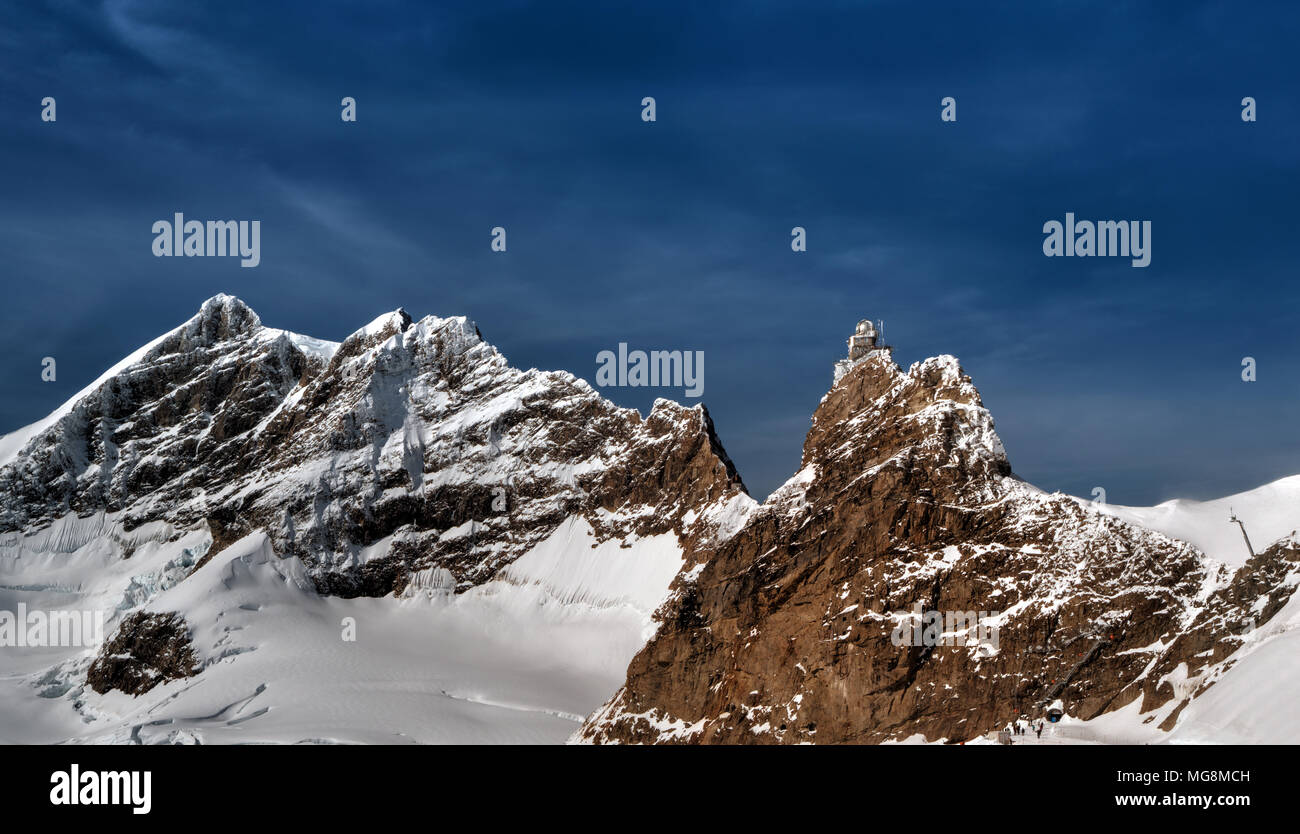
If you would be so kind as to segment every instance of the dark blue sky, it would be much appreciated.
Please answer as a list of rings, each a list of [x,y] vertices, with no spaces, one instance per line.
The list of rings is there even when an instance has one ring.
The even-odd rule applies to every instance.
[[[5,326],[0,333],[0,433],[38,419],[127,352],[185,319],[217,291],[244,297],[269,325],[337,340],[385,310],[469,315],[516,366],[567,369],[594,381],[597,352],[618,345],[705,350],[705,401],[752,492],[764,495],[796,470],[804,433],[857,318],[883,318],[900,363],[953,352],[980,387],[1018,474],[1043,487],[1084,495],[1101,485],[1116,504],[1223,495],[1300,471],[1297,254],[1300,124],[1299,10],[1286,4],[864,3],[661,3],[635,11],[623,3],[315,3],[33,2],[0,6],[0,268]],[[178,210],[190,217],[262,220],[262,266],[243,270],[234,259],[153,258],[151,224]],[[1145,270],[1120,259],[1044,258],[1041,225],[1070,211],[1085,219],[1151,219],[1154,257]],[[640,407],[681,390],[604,389],[618,403]],[[507,227],[509,252],[490,252],[489,229]],[[40,382],[41,357],[59,359],[58,383]],[[958,123],[939,121],[942,97],[958,98]],[[341,97],[358,99],[358,123],[340,122]],[[809,251],[791,252],[790,228],[807,227]],[[1240,121],[1242,96],[1257,98],[1258,123]],[[40,100],[57,97],[58,122],[40,122]],[[641,122],[640,99],[657,97],[658,122]],[[1258,359],[1258,382],[1240,381],[1241,358]]]

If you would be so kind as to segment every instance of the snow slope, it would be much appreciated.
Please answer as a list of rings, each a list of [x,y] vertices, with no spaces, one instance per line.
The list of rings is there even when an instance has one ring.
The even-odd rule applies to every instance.
[[[1152,507],[1133,507],[1080,501],[1098,510],[1129,522],[1193,544],[1209,556],[1237,568],[1247,560],[1248,554],[1239,526],[1228,521],[1233,511],[1243,521],[1255,551],[1260,552],[1270,544],[1300,529],[1300,475],[1285,478],[1245,492],[1209,501],[1171,500]]]
[[[150,541],[126,561],[114,554],[113,537],[123,535],[111,517],[66,520],[60,533],[35,540],[0,542],[0,608],[84,609],[147,597],[146,611],[183,611],[193,631],[194,647],[205,669],[194,678],[166,683],[137,698],[115,691],[100,695],[81,685],[93,651],[50,649],[0,652],[0,743],[92,742],[97,743],[560,743],[620,684],[627,663],[653,628],[651,616],[683,562],[679,545],[668,535],[620,543],[597,541],[585,519],[573,517],[494,580],[457,596],[433,582],[414,583],[402,599],[319,597],[299,560],[277,557],[263,533],[241,539],[184,582],[159,581],[167,565],[201,557],[210,543],[188,535],[171,542]],[[355,623],[355,642],[343,639],[347,617]],[[109,634],[128,608],[120,607]]]
[[[1293,597],[1287,606],[1253,636],[1251,642],[1237,653],[1235,665],[1204,693],[1190,703],[1168,739],[1169,743],[1256,744],[1300,743],[1300,712],[1294,708],[1300,696],[1300,597]]]

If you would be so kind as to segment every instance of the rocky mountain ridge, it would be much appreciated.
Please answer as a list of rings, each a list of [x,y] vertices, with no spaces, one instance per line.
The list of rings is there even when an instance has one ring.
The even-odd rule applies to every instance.
[[[749,498],[705,411],[660,399],[647,417],[604,401],[587,383],[565,372],[517,371],[462,317],[414,321],[402,310],[381,317],[336,345],[316,341],[305,351],[303,337],[269,329],[238,299],[220,295],[206,302],[198,315],[75,402],[59,420],[35,436],[0,471],[0,533],[33,535],[67,514],[110,513],[124,535],[146,524],[164,522],[174,531],[206,526],[213,542],[206,559],[253,530],[266,529],[278,553],[301,557],[311,568],[323,594],[376,596],[399,591],[417,570],[442,569],[461,588],[484,582],[573,514],[582,514],[607,538],[673,531],[692,540],[712,537],[715,514],[742,510]]]
[[[1151,725],[1170,730],[1193,699],[1224,678],[1300,586],[1300,547],[1294,534],[1271,543],[1241,567],[1219,563],[1192,546],[1065,495],[1044,493],[1016,477],[979,392],[953,356],[938,356],[901,369],[884,346],[838,364],[833,385],[814,413],[798,473],[759,506],[750,499],[705,410],[659,399],[648,415],[615,406],[571,373],[513,369],[467,319],[386,313],[337,344],[269,328],[239,299],[217,295],[187,322],[137,351],[41,423],[0,438],[0,573],[18,593],[109,602],[111,639],[96,658],[72,658],[30,680],[45,698],[66,698],[90,722],[106,707],[85,705],[87,690],[145,695],[270,644],[238,641],[235,620],[255,625],[265,581],[321,598],[466,599],[473,623],[557,602],[546,628],[573,616],[566,607],[654,612],[648,631],[621,614],[617,671],[631,658],[623,685],[573,736],[588,742],[805,743],[968,740],[1058,702],[1070,717],[1089,719],[1132,707]],[[923,611],[947,616],[928,632]],[[104,587],[87,587],[89,567]]]
[[[829,743],[975,739],[1020,715],[1040,715],[1057,700],[1073,717],[1092,718],[1137,702],[1145,719],[1169,730],[1183,707],[1230,668],[1230,656],[1290,598],[1300,580],[1294,539],[1277,542],[1236,573],[1183,542],[1128,524],[1061,494],[1049,495],[1015,478],[980,396],[953,356],[940,356],[900,370],[886,350],[856,363],[837,381],[814,414],[799,473],[767,499],[703,566],[681,577],[659,617],[663,626],[632,661],[624,687],[586,723],[576,738],[592,742],[681,743]],[[944,640],[896,645],[924,611],[984,613],[999,638],[990,646],[966,620]]]
[[[465,317],[412,319],[404,310],[385,314],[336,345],[265,327],[247,304],[227,295],[205,301],[197,316],[134,354],[40,425],[0,440],[8,452],[0,461],[0,570],[47,583],[51,573],[35,569],[92,552],[95,565],[129,561],[137,550],[168,547],[180,553],[161,568],[132,576],[113,614],[123,628],[152,627],[166,614],[173,631],[186,612],[155,612],[153,619],[127,615],[212,562],[230,545],[262,533],[277,558],[301,562],[318,594],[343,598],[462,592],[503,576],[510,581],[539,581],[501,572],[578,518],[593,547],[667,537],[703,554],[753,506],[704,409],[658,400],[648,415],[615,406],[571,373],[514,369]],[[125,680],[137,692],[166,679],[149,658],[110,663],[103,657],[90,675],[98,687]],[[113,646],[147,646],[158,641],[144,634],[114,634]],[[624,598],[596,598],[591,605],[622,605]]]

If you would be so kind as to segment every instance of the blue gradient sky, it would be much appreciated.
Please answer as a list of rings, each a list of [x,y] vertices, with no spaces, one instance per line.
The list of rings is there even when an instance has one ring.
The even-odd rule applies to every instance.
[[[760,498],[797,469],[803,435],[856,319],[882,318],[903,365],[937,353],[956,353],[985,396],[1017,473],[1040,486],[1084,495],[1101,485],[1116,504],[1223,495],[1300,471],[1296,244],[1300,110],[1296,49],[1300,10],[1227,3],[856,4],[660,3],[637,12],[615,3],[295,3],[33,2],[0,6],[0,269],[5,327],[0,332],[0,433],[38,419],[130,350],[185,319],[217,291],[244,297],[270,325],[337,340],[385,310],[469,315],[516,366],[567,369],[594,381],[596,353],[617,345],[705,350],[705,402],[749,486]],[[178,210],[190,217],[262,220],[262,266],[242,270],[235,259],[153,258],[151,224]],[[1136,270],[1125,260],[1044,258],[1041,224],[1070,212],[1089,219],[1151,219],[1153,264]],[[618,403],[643,408],[672,390],[604,389]],[[509,252],[489,251],[489,229],[508,228]],[[941,124],[939,100],[958,98],[958,123]],[[791,226],[808,228],[809,252],[790,251]],[[358,99],[359,122],[339,121],[340,98]],[[40,382],[41,358],[59,359],[58,383]],[[39,101],[57,97],[58,123],[41,123]],[[658,122],[641,123],[640,99],[657,97]],[[1239,101],[1256,97],[1260,121],[1243,124]],[[1244,355],[1258,359],[1258,382],[1239,380]]]

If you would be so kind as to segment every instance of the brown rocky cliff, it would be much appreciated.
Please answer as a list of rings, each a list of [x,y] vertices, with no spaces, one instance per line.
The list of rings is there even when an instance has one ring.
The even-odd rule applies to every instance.
[[[1212,587],[1228,579],[1189,545],[1119,522],[1062,495],[1047,495],[1015,478],[978,393],[952,356],[930,359],[903,372],[884,354],[856,364],[825,397],[813,418],[800,472],[773,495],[700,568],[680,577],[674,596],[659,613],[662,628],[630,664],[625,686],[585,724],[579,736],[588,741],[723,743],[877,742],[922,734],[926,739],[968,740],[1060,698],[1070,714],[1089,718],[1144,697],[1142,709],[1170,711],[1175,692],[1150,671],[1170,667],[1224,637],[1225,612],[1197,638],[1180,641]],[[926,611],[987,613],[997,630],[997,650],[990,645],[896,645],[892,637],[919,604]],[[1224,599],[1221,607],[1235,611],[1242,606]]]

